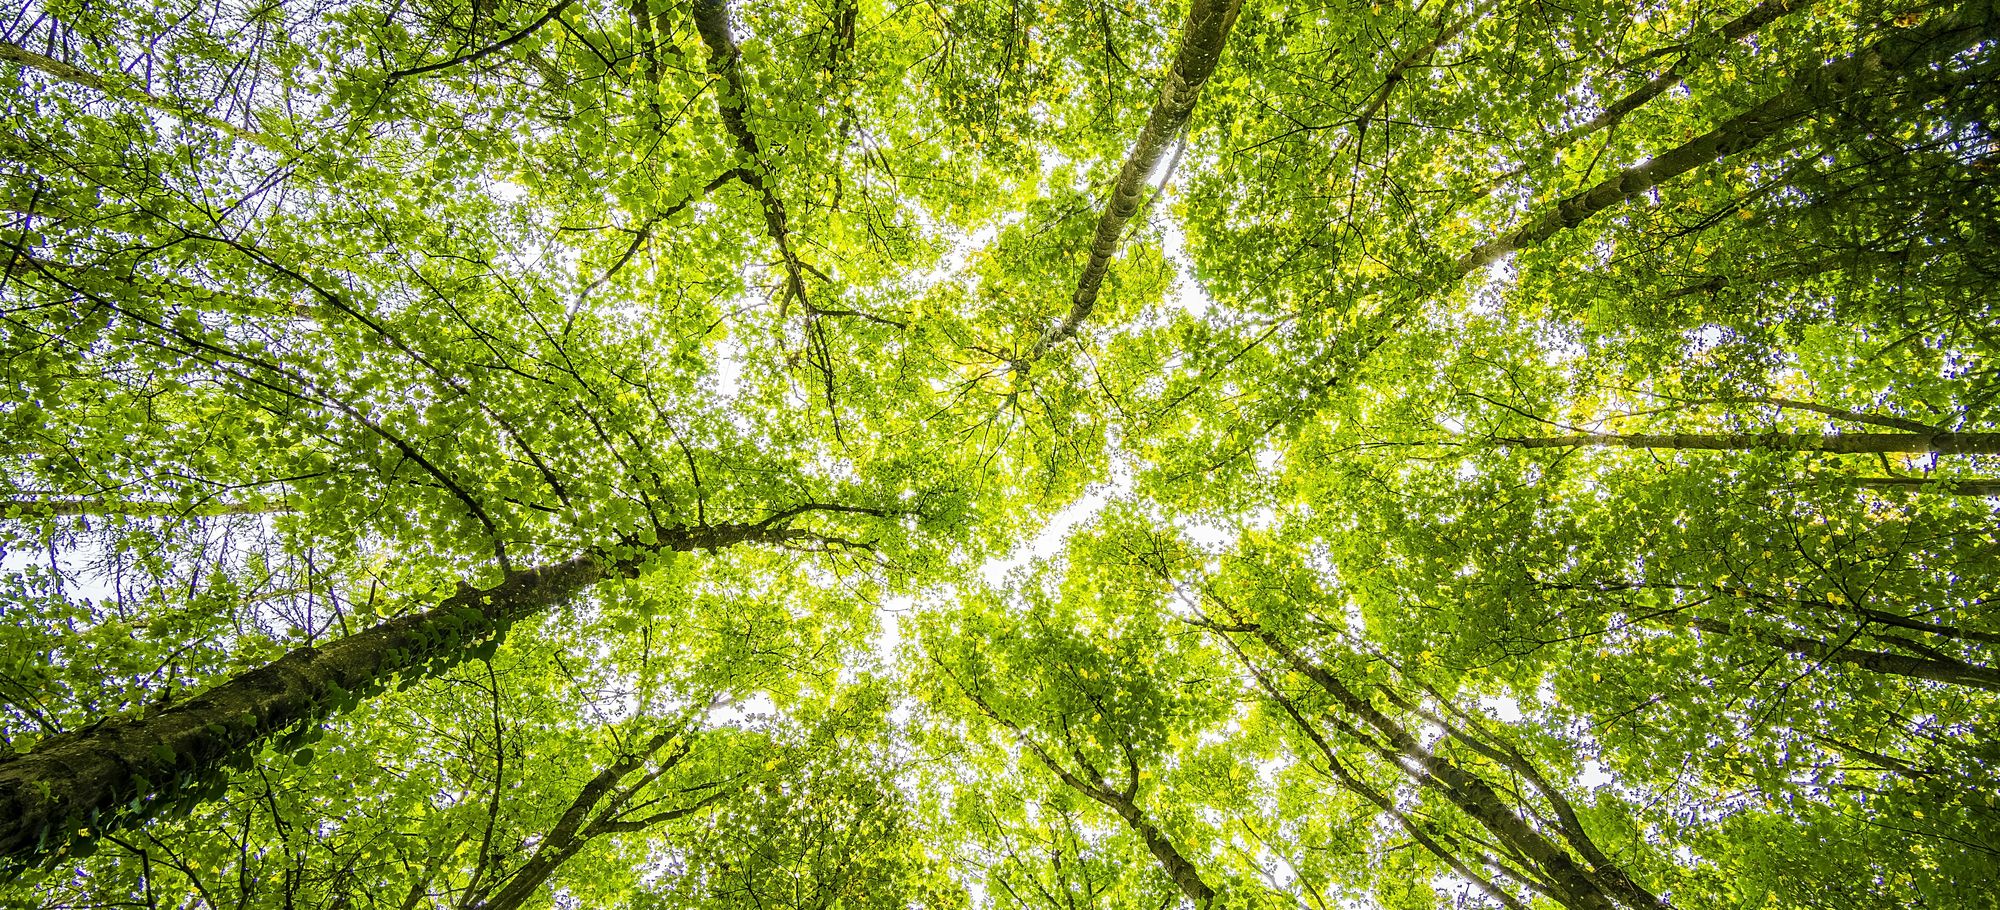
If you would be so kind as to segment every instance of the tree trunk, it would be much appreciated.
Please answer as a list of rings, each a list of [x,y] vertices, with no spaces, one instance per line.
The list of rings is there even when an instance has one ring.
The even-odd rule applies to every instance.
[[[1497,442],[1521,448],[1557,448],[1608,447],[1724,451],[1751,451],[1760,450],[1849,454],[1901,453],[1922,454],[2000,454],[2000,433],[1986,432],[1964,433],[1942,432],[1916,433],[1855,433],[1835,434],[1774,432],[1757,434],[1611,434],[1595,433],[1548,437],[1500,438]]]
[[[1609,104],[1595,117],[1566,131],[1549,144],[1553,148],[1563,148],[1582,138],[1616,125],[1627,116],[1683,80],[1677,62],[1630,93]],[[1707,46],[1725,47],[1745,38],[1784,15],[1812,7],[1818,0],[1768,0],[1698,41]]]
[[[1142,187],[1190,116],[1202,88],[1215,69],[1243,0],[1193,0],[1174,60],[1162,80],[1161,93],[1121,169],[1093,235],[1086,264],[1072,298],[1072,309],[1062,321],[1042,335],[1022,358],[1020,368],[1033,363],[1057,345],[1073,337],[1092,311],[1111,259],[1117,251],[1128,222],[1138,210]]]
[[[1194,902],[1196,910],[1208,910],[1216,895],[1215,890],[1203,880],[1196,866],[1181,853],[1175,844],[1154,825],[1130,798],[1121,798],[1108,803],[1145,843],[1149,851],[1185,896]]]
[[[230,515],[271,514],[289,512],[290,508],[281,503],[243,503],[211,502],[203,504],[187,504],[169,501],[129,500],[106,498],[72,499],[35,497],[0,499],[0,520],[79,516],[160,517],[200,517]]]
[[[777,246],[785,267],[788,293],[811,311],[804,283],[804,266],[791,246],[789,218],[759,140],[747,123],[748,95],[741,75],[741,54],[729,22],[730,14],[727,0],[693,0],[692,13],[697,31],[710,56],[709,71],[723,82],[717,98],[718,112],[727,131],[750,165],[740,171],[741,179],[758,193],[768,235]]]
[[[295,155],[299,153],[285,144],[262,133],[240,127],[205,113],[184,102],[171,101],[152,94],[121,79],[110,79],[67,63],[38,54],[6,41],[0,41],[0,60],[35,70],[60,81],[90,89],[107,96],[133,102],[158,112],[199,123],[235,138],[283,155]]]
[[[1284,694],[1270,678],[1226,632],[1219,637],[1245,669],[1249,671],[1269,699],[1280,708],[1326,761],[1327,771],[1341,786],[1375,806],[1379,812],[1395,820],[1408,836],[1442,862],[1457,875],[1474,884],[1486,896],[1509,910],[1527,910],[1519,900],[1472,867],[1443,844],[1385,794],[1365,781],[1346,766],[1321,731],[1306,719],[1305,714],[1295,700]],[[1519,872],[1509,869],[1509,875]]]
[[[353,700],[388,685],[396,676],[434,675],[472,655],[476,645],[493,640],[516,621],[559,605],[613,573],[636,569],[644,555],[616,563],[588,554],[551,565],[509,572],[502,582],[487,590],[464,588],[427,612],[397,618],[322,646],[299,648],[268,664],[222,681],[187,701],[143,714],[126,714],[39,741],[27,752],[0,758],[0,866],[28,863],[54,850],[87,829],[90,836],[128,824],[221,774],[225,765],[271,735],[349,707]],[[795,535],[766,525],[722,525],[684,530],[655,546],[654,551],[710,549]]]
[[[1992,0],[1969,0],[1948,12],[1916,27],[1896,30],[1863,50],[1825,64],[1804,75],[1794,85],[1697,138],[1616,173],[1597,185],[1575,192],[1513,232],[1474,248],[1452,266],[1445,278],[1456,280],[1513,252],[1537,244],[1600,213],[1698,167],[1744,152],[1814,113],[1831,108],[1875,84],[1879,77],[1897,72],[1924,73],[1963,50],[1994,38],[1998,30]]]
[[[1858,488],[1876,490],[1900,490],[1910,492],[1979,497],[2000,497],[2000,480],[1986,479],[1938,479],[1918,477],[1853,477],[1844,481]]]
[[[1821,661],[1845,664],[1880,673],[2000,692],[2000,670],[1953,659],[1922,658],[1893,653],[1863,650],[1768,630],[1737,630],[1725,623],[1703,619],[1688,620],[1688,625],[1705,632],[1722,635],[1746,635],[1795,655]]]
[[[321,647],[302,647],[264,666],[231,678],[186,701],[145,716],[125,715],[38,742],[31,751],[0,761],[0,856],[25,861],[59,846],[86,828],[93,834],[158,807],[170,796],[221,770],[225,761],[274,733],[324,714],[349,694],[387,684],[393,676],[436,658],[452,664],[469,654],[471,644],[489,639],[520,618],[561,603],[605,576],[602,561],[586,556],[549,566],[514,572],[491,590],[463,589],[427,612],[395,619]]]
[[[673,732],[658,734],[639,751],[602,770],[582,790],[526,863],[491,888],[491,897],[476,897],[467,902],[471,910],[518,910],[530,902],[556,871],[596,838],[612,832],[637,833],[695,813],[731,794],[723,788],[689,805],[657,812],[636,820],[621,817],[638,793],[680,762],[689,753],[686,741],[632,785],[620,788],[620,782],[642,768],[665,745],[676,738]]]
[[[1197,910],[1209,910],[1217,893],[1199,874],[1199,870],[1145,814],[1136,801],[1139,777],[1136,763],[1131,766],[1129,785],[1123,792],[1105,785],[1101,774],[1079,753],[1073,752],[1088,779],[1075,772],[1054,757],[1017,724],[1000,714],[977,693],[960,682],[960,688],[986,716],[1009,729],[1021,745],[1070,789],[1113,810],[1141,838],[1162,868],[1183,894],[1193,902]]]
[[[1624,893],[1616,881],[1624,872],[1590,868],[1526,822],[1483,778],[1430,751],[1404,726],[1394,721],[1327,669],[1303,657],[1268,630],[1258,628],[1257,637],[1296,670],[1329,694],[1341,707],[1381,735],[1386,742],[1383,747],[1393,764],[1419,785],[1434,790],[1536,869],[1543,881],[1533,883],[1536,888],[1572,910],[1613,910],[1621,902],[1638,910],[1657,910],[1658,905]]]

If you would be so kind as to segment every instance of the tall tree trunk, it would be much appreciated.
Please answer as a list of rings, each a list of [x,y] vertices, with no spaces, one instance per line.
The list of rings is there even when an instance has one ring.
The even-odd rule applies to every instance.
[[[1436,792],[1486,830],[1539,873],[1535,887],[1571,910],[1612,910],[1621,904],[1638,910],[1656,910],[1661,905],[1646,901],[1642,892],[1620,887],[1627,880],[1623,872],[1591,868],[1528,823],[1486,780],[1427,749],[1411,731],[1391,718],[1325,668],[1305,658],[1268,630],[1258,627],[1255,634],[1279,657],[1330,695],[1337,704],[1382,737],[1381,751],[1390,762],[1418,784]]]
[[[1136,759],[1132,759],[1127,786],[1121,790],[1104,783],[1105,777],[1079,752],[1071,751],[1085,774],[1080,775],[1055,757],[1016,723],[1000,714],[977,692],[967,687],[953,675],[960,688],[986,716],[1009,729],[1021,745],[1070,789],[1113,810],[1146,845],[1148,850],[1182,893],[1193,902],[1197,910],[1209,910],[1217,893],[1202,877],[1197,867],[1152,821],[1138,804],[1139,774]]]
[[[282,503],[252,503],[212,502],[196,504],[153,500],[131,500],[111,498],[78,498],[18,497],[0,499],[0,519],[87,516],[154,517],[200,517],[230,515],[273,514],[292,511]]]
[[[1209,910],[1216,895],[1215,891],[1201,876],[1197,868],[1164,833],[1158,829],[1132,799],[1108,792],[1103,796],[1095,797],[1115,810],[1133,831],[1138,834],[1161,867],[1186,897],[1193,901],[1196,910]]]
[[[0,41],[0,60],[40,72],[59,81],[89,89],[107,96],[133,102],[157,112],[199,123],[224,134],[283,155],[298,155],[297,150],[263,133],[241,127],[210,115],[185,102],[161,98],[120,78],[108,78],[73,65],[38,54],[6,41]]]
[[[1929,68],[2000,33],[1992,0],[1969,0],[1919,26],[1896,30],[1857,53],[1831,61],[1803,75],[1793,86],[1728,120],[1706,134],[1617,173],[1595,185],[1573,193],[1511,233],[1475,247],[1452,265],[1445,278],[1458,279],[1515,251],[1541,243],[1556,234],[1696,168],[1748,150],[1816,112],[1827,109],[1879,84],[1880,77],[1901,72],[1930,75]]]
[[[2000,480],[1990,479],[1942,479],[1919,477],[1854,477],[1829,482],[1844,482],[1857,488],[1887,491],[1902,491],[1976,497],[2000,497]]]
[[[1725,623],[1704,619],[1687,620],[1689,626],[1711,634],[1728,635],[1745,635],[1798,656],[1826,662],[1844,664],[1880,673],[2000,692],[2000,670],[1951,658],[1928,658],[1854,648],[1769,630],[1738,630]]]
[[[115,717],[37,742],[30,751],[0,759],[0,866],[27,863],[55,849],[86,829],[92,835],[129,824],[221,773],[226,764],[271,735],[298,724],[311,723],[390,683],[395,676],[433,675],[457,663],[521,619],[560,605],[609,575],[637,568],[643,556],[616,563],[590,554],[551,565],[509,572],[503,581],[489,589],[463,588],[427,612],[397,618],[323,646],[299,648],[268,664],[227,679],[188,700],[163,709]],[[655,551],[713,549],[745,542],[786,539],[797,534],[765,524],[690,528],[661,541]]]
[[[759,139],[748,125],[748,93],[742,77],[741,54],[730,24],[730,10],[727,0],[693,0],[692,13],[697,31],[710,56],[709,71],[722,82],[717,99],[717,108],[726,130],[750,165],[739,172],[743,181],[758,193],[766,224],[766,233],[777,246],[785,268],[788,297],[796,297],[809,312],[811,306],[804,283],[804,265],[791,247],[789,218]]]
[[[1594,433],[1547,437],[1500,438],[1495,441],[1520,448],[1559,448],[1608,447],[1722,451],[1747,451],[1762,450],[1848,454],[1904,453],[1919,454],[2000,454],[2000,433],[1987,432],[1861,433],[1837,434],[1774,432],[1770,433],[1707,434],[1612,434]]]
[[[1024,370],[1057,345],[1073,337],[1092,312],[1111,259],[1117,252],[1126,226],[1139,207],[1143,186],[1192,112],[1202,88],[1215,69],[1239,13],[1243,0],[1194,0],[1182,30],[1181,44],[1161,83],[1161,93],[1121,169],[1093,235],[1087,261],[1073,296],[1071,312],[1034,342],[1016,367]]]

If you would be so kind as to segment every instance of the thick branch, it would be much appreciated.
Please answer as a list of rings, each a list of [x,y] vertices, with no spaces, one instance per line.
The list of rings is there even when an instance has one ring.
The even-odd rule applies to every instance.
[[[1458,279],[1515,251],[1541,243],[1556,234],[1696,168],[1748,150],[1817,111],[1834,106],[1872,86],[1882,77],[1902,71],[1920,72],[1982,42],[1994,39],[1997,30],[1992,0],[1970,0],[1949,13],[1912,28],[1898,30],[1857,53],[1831,61],[1807,73],[1792,86],[1691,141],[1617,173],[1594,186],[1572,194],[1515,231],[1474,248],[1452,266],[1446,278]]]
[[[1590,433],[1551,437],[1500,438],[1496,441],[1519,448],[1559,448],[1604,447],[1721,451],[1752,451],[1759,450],[1848,454],[1900,453],[1921,454],[2000,454],[2000,433],[1983,432],[1869,433],[1833,434],[1777,432],[1756,434],[1620,434]]]
[[[30,499],[18,498],[0,499],[0,519],[82,516],[157,517],[185,517],[283,513],[292,510],[282,503],[213,502],[192,504],[168,501],[103,498],[71,499],[38,497]]]
[[[741,152],[752,163],[741,175],[744,183],[759,193],[768,235],[777,246],[786,270],[788,294],[800,300],[802,305],[809,307],[803,276],[807,270],[791,246],[788,216],[761,143],[747,123],[748,96],[741,74],[741,54],[730,25],[730,12],[727,0],[693,0],[692,12],[698,32],[710,55],[709,71],[724,83],[717,96],[717,107],[726,129]]]
[[[445,60],[391,72],[385,77],[385,86],[391,86],[404,79],[440,71],[468,63],[472,63],[513,46],[531,36],[552,21],[576,0],[560,0],[549,11],[529,25],[497,43]]]
[[[324,717],[341,701],[386,686],[393,677],[434,674],[459,662],[522,618],[551,609],[612,574],[637,571],[650,552],[618,561],[587,555],[542,567],[508,572],[502,582],[489,589],[464,588],[427,612],[401,617],[325,645],[301,647],[268,664],[227,679],[187,701],[147,714],[112,717],[77,732],[48,737],[27,752],[0,759],[0,864],[28,862],[59,847],[83,826],[105,831],[134,821],[126,807],[137,801],[148,814],[185,789],[186,784],[219,773],[224,764],[278,731]],[[799,533],[742,524],[670,529],[651,552],[709,550],[749,542],[783,542]]]
[[[277,140],[256,131],[245,129],[197,110],[191,104],[162,98],[120,79],[107,78],[73,65],[38,54],[5,41],[0,41],[0,60],[30,68],[59,80],[93,90],[110,97],[131,101],[161,113],[198,123],[240,140],[289,156],[298,154],[296,150]]]
[[[1243,0],[1194,0],[1182,31],[1181,44],[1162,81],[1160,96],[1122,166],[1092,238],[1088,259],[1073,296],[1070,313],[1038,339],[1020,362],[1030,365],[1056,346],[1073,337],[1093,310],[1111,260],[1117,251],[1127,224],[1138,209],[1144,184],[1186,123],[1204,85],[1214,71],[1239,12]]]
[[[1845,664],[1880,673],[2000,692],[2000,670],[1957,660],[1924,658],[1852,648],[1770,630],[1738,630],[1725,623],[1697,618],[1688,621],[1688,625],[1705,632],[1722,635],[1745,635],[1795,655],[1821,661]]]
[[[1680,83],[1683,77],[1677,62],[1636,89],[1606,106],[1597,116],[1559,135],[1550,145],[1559,148],[1619,123],[1628,115],[1670,88]],[[1697,42],[1717,46],[1725,46],[1741,40],[1784,15],[1811,7],[1818,0],[1767,0]]]
[[[1763,404],[1786,410],[1795,410],[1815,413],[1841,420],[1915,433],[1939,433],[1938,428],[1918,421],[1893,415],[1873,414],[1813,402],[1777,397],[1759,397],[1727,399],[1706,399],[1689,402],[1690,404],[1741,403]]]
[[[2000,479],[1945,479],[1922,477],[1869,477],[1839,478],[1836,482],[1843,482],[1858,488],[1880,490],[1896,490],[1976,497],[2000,497]]]
[[[311,722],[344,694],[386,684],[392,677],[434,659],[453,664],[470,654],[472,644],[491,638],[520,618],[563,602],[605,576],[606,566],[596,557],[585,556],[552,565],[510,573],[502,583],[490,589],[463,589],[430,611],[395,619],[321,647],[303,647],[263,666],[228,679],[189,700],[147,716],[123,715],[74,733],[44,739],[30,751],[0,761],[0,856],[23,861],[61,845],[82,826],[109,828],[120,806],[139,799],[153,807],[175,791],[178,776],[216,773],[224,761],[284,728]]]

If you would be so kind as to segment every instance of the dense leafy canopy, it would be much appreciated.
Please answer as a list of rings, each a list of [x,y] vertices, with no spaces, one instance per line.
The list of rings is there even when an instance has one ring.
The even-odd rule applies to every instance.
[[[401,0],[386,2],[23,0],[0,25],[0,904],[67,907],[626,908],[630,909],[1550,907],[2000,907],[2000,140],[2000,14],[1992,0],[1337,0],[1333,1]]]

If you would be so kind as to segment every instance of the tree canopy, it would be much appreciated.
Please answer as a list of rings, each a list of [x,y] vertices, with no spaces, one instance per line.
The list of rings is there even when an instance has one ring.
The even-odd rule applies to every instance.
[[[0,905],[25,907],[742,910],[1936,908],[2000,908],[2000,9],[1993,0],[1260,0],[361,0],[21,0],[0,15]]]

